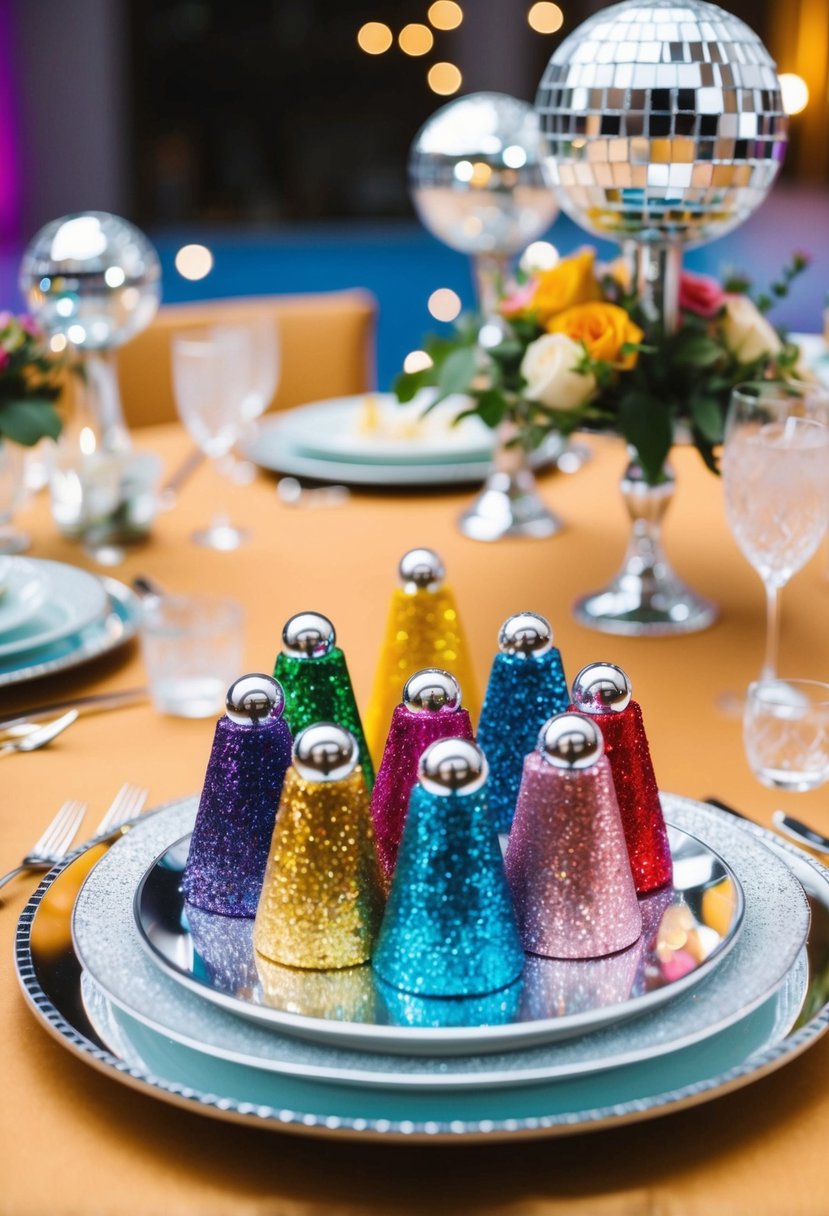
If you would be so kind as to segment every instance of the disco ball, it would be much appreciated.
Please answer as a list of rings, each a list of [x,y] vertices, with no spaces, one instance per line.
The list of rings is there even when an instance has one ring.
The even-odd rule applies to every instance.
[[[544,232],[559,212],[549,175],[547,143],[540,131],[538,117],[530,104],[500,93],[482,92],[458,98],[440,108],[427,120],[414,139],[409,158],[409,177],[413,201],[423,225],[449,247],[470,255],[517,253]]]
[[[629,0],[598,12],[576,29],[556,50],[541,80],[536,105],[551,150],[549,169],[562,210],[596,236],[655,243],[688,244],[713,240],[742,223],[764,200],[776,176],[785,152],[787,125],[775,65],[758,36],[743,21],[704,0]]]
[[[121,345],[148,326],[158,308],[161,292],[161,269],[156,251],[141,231],[120,217],[104,212],[94,211],[66,216],[46,224],[34,237],[24,253],[20,273],[20,286],[31,311],[50,335],[62,334],[73,347],[87,351],[104,351]]]

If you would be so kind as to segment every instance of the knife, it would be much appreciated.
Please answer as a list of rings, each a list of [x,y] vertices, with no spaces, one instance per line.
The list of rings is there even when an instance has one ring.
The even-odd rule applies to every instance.
[[[61,701],[22,710],[12,716],[0,718],[0,732],[4,732],[18,726],[31,724],[50,718],[54,713],[76,708],[81,714],[92,713],[129,706],[147,700],[149,696],[149,690],[144,687],[106,693],[94,694]]]

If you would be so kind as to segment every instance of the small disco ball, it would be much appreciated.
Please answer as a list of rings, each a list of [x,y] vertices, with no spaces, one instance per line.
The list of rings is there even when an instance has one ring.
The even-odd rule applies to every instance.
[[[409,177],[413,201],[423,225],[448,246],[466,254],[515,254],[547,230],[559,211],[548,168],[549,149],[539,127],[538,115],[528,103],[496,92],[481,92],[457,98],[434,112],[417,134],[410,150]]]
[[[579,27],[555,50],[542,79],[535,104],[551,147],[550,170],[562,209],[580,225],[597,236],[657,243],[701,243],[719,237],[742,223],[765,200],[785,153],[787,124],[775,65],[758,36],[742,21],[705,0],[629,0],[596,13]]]
[[[24,253],[20,273],[20,286],[31,312],[50,335],[62,334],[75,348],[92,351],[121,346],[151,323],[161,297],[161,270],[157,252],[145,236],[133,225],[113,214],[94,211],[69,215],[48,223],[35,235]]]

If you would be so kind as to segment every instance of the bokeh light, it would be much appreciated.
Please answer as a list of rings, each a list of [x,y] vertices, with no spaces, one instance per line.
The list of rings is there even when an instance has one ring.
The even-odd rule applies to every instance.
[[[411,56],[421,56],[428,53],[432,49],[434,42],[434,36],[427,26],[419,23],[409,23],[400,32],[398,39],[399,46],[404,53]]]
[[[430,23],[435,29],[450,30],[457,28],[463,21],[463,11],[460,5],[452,0],[435,0],[428,10],[427,16]]]
[[[430,296],[428,302],[428,311],[437,321],[450,322],[456,319],[461,312],[462,304],[460,297],[454,290],[447,288],[437,288]]]
[[[805,80],[797,74],[791,73],[784,73],[779,76],[784,111],[790,115],[798,114],[806,108],[809,100],[809,90]]]
[[[203,279],[209,274],[213,267],[214,261],[212,253],[206,246],[199,244],[188,244],[179,249],[175,257],[175,266],[180,275],[187,280],[196,281]]]
[[[462,75],[457,66],[449,62],[442,61],[432,65],[427,75],[427,81],[430,89],[435,93],[441,95],[450,95],[456,93],[462,85]]]
[[[359,30],[357,36],[358,45],[365,53],[375,55],[382,54],[391,47],[393,40],[392,32],[388,26],[380,22],[367,22]]]
[[[530,26],[535,32],[542,34],[553,34],[563,26],[564,16],[562,10],[558,5],[547,0],[539,0],[531,6],[527,15],[527,19]]]
[[[532,274],[551,269],[556,265],[560,257],[559,252],[553,244],[547,241],[540,240],[533,242],[527,246],[520,259],[520,269],[528,274]]]
[[[406,356],[403,362],[403,370],[410,374],[430,368],[433,362],[430,356],[423,350],[418,349],[411,352]]]

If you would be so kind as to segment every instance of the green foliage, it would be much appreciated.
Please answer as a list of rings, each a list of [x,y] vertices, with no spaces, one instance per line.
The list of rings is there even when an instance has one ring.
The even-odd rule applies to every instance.
[[[61,419],[53,404],[61,392],[64,361],[55,357],[49,349],[44,335],[29,317],[17,318],[6,312],[0,315],[0,437],[25,446],[31,446],[44,437],[58,438],[61,428]]]

